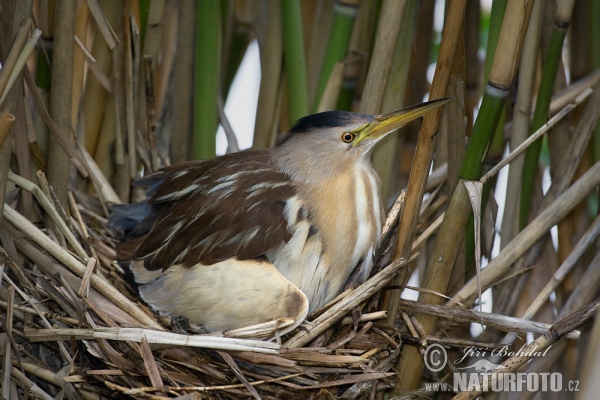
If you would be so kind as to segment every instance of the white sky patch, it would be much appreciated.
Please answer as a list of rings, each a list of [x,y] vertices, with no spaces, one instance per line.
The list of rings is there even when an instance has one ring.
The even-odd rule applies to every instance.
[[[228,98],[225,105],[225,111],[233,130],[236,135],[240,149],[246,149],[252,146],[253,137],[261,75],[259,51],[258,43],[255,39],[248,47],[239,69],[233,81]],[[221,155],[225,154],[227,147],[227,141],[223,129],[220,125],[217,132],[216,145],[216,151],[217,155]]]

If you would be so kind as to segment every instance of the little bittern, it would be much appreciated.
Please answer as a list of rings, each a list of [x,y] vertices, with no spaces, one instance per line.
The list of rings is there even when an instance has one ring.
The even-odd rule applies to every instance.
[[[124,232],[123,242],[117,248],[121,263],[129,266],[144,301],[162,314],[187,317],[191,323],[204,325],[208,331],[227,330],[284,318],[293,319],[294,323],[279,332],[283,334],[300,324],[309,312],[320,307],[340,293],[353,270],[357,268],[359,279],[367,279],[385,216],[380,195],[380,179],[371,166],[370,155],[374,145],[389,133],[445,103],[445,99],[421,104],[383,115],[368,115],[337,111],[325,112],[301,118],[293,127],[282,144],[273,149],[249,150],[201,161],[192,161],[169,167],[137,181],[136,185],[147,187],[147,200],[136,204],[113,207],[111,226]]]

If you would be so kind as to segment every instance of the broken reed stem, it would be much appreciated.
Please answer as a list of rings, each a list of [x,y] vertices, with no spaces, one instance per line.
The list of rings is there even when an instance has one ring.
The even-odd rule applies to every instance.
[[[485,159],[491,140],[499,121],[509,89],[515,76],[531,10],[534,2],[530,0],[523,4],[522,0],[509,0],[499,40],[495,58],[477,120],[467,147],[460,173],[460,177],[465,180],[478,180],[484,167],[481,160]],[[445,294],[471,211],[471,207],[469,195],[464,185],[458,184],[451,198],[435,244],[434,250],[430,257],[422,287],[437,292]],[[417,349],[409,347],[402,352],[398,366],[400,377],[393,394],[399,395],[402,391],[418,389],[424,365],[422,357]],[[422,325],[426,334],[431,334],[435,329],[437,316],[421,314],[416,317]],[[419,301],[434,304],[441,304],[441,299],[428,293],[420,293]],[[472,291],[477,292],[476,284]]]
[[[4,271],[3,275],[3,279],[13,288],[14,288],[21,298],[29,303],[34,310],[35,310],[42,321],[42,324],[46,326],[50,330],[52,326],[44,314],[38,307],[36,304],[37,300],[33,299],[29,296],[14,283],[6,274]],[[63,342],[59,342],[58,344],[60,352],[65,362],[72,363],[73,361],[69,353],[64,346]],[[8,208],[10,207],[6,207],[5,210]]]

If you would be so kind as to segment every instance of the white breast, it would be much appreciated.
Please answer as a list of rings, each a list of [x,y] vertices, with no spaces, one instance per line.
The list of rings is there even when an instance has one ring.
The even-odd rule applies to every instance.
[[[311,312],[332,299],[340,293],[350,274],[357,265],[361,266],[361,278],[366,278],[373,262],[373,255],[382,227],[382,213],[378,178],[368,170],[371,166],[357,165],[353,174],[349,174],[349,179],[336,179],[311,191],[307,191],[313,198],[303,199],[296,196],[287,202],[285,211],[292,238],[278,250],[269,254],[269,258],[283,275],[302,290],[308,298]],[[323,205],[321,209],[310,209],[308,205],[314,197]],[[303,212],[307,213],[306,218],[302,218]],[[314,233],[315,226],[320,228]],[[314,232],[310,236],[311,226]]]

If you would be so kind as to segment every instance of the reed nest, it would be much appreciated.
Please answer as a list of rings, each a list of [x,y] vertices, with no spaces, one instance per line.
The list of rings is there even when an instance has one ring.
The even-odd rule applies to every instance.
[[[18,187],[11,193],[6,207],[0,261],[5,284],[0,291],[1,320],[6,332],[0,335],[6,362],[11,362],[14,368],[3,368],[4,382],[19,382],[23,389],[40,398],[51,399],[61,393],[69,399],[140,398],[320,398],[372,398],[393,386],[398,377],[394,369],[403,348],[414,346],[422,352],[430,343],[439,343],[449,351],[462,352],[465,347],[496,348],[502,344],[470,340],[468,332],[470,322],[483,322],[492,330],[517,333],[548,333],[550,325],[492,314],[485,314],[463,309],[401,301],[402,320],[395,326],[384,325],[385,312],[377,309],[379,297],[389,288],[389,283],[407,264],[402,260],[387,264],[386,251],[381,249],[377,271],[365,284],[347,290],[329,304],[309,316],[308,323],[284,337],[261,341],[245,338],[257,332],[244,330],[197,335],[197,328],[178,320],[158,316],[147,308],[124,276],[124,272],[115,261],[115,233],[107,229],[105,209],[96,197],[74,191],[69,193],[71,217],[61,223],[65,210],[57,209],[41,188],[12,174],[11,179]],[[44,209],[54,222],[34,224],[9,206],[25,191],[24,187],[35,195],[38,212]],[[413,315],[415,311],[442,316],[436,335],[424,335]],[[578,337],[580,332],[573,330],[588,319],[597,307],[596,302],[588,307],[587,318],[579,316],[559,332],[559,336]],[[383,235],[383,249],[393,232],[402,195],[389,215]],[[435,202],[430,201],[422,214],[427,215]],[[433,230],[425,229],[416,244]],[[438,381],[440,377],[430,374],[427,380]],[[407,395],[426,394],[421,390]]]
[[[32,393],[42,398],[52,398],[61,390],[69,398],[112,398],[116,395],[149,398],[189,396],[237,398],[251,395],[264,398],[333,396],[343,398],[353,398],[389,388],[394,375],[393,369],[404,342],[423,346],[423,341],[412,336],[405,327],[395,328],[378,323],[387,313],[376,310],[377,299],[386,285],[404,266],[405,262],[397,262],[380,269],[369,281],[357,288],[348,290],[326,306],[309,317],[312,322],[285,337],[262,341],[238,337],[252,335],[245,332],[222,332],[214,334],[194,334],[193,329],[169,318],[159,317],[145,306],[115,260],[115,234],[107,228],[105,211],[97,198],[71,191],[68,223],[34,224],[6,205],[4,238],[10,245],[0,249],[0,261],[6,286],[2,286],[1,319],[7,332],[2,335],[4,349],[13,364],[13,376]],[[35,204],[59,221],[64,210],[56,210],[52,201],[33,183],[11,175],[13,181],[30,190],[39,201]],[[9,197],[16,200],[23,189],[15,189]],[[9,379],[11,369],[5,369],[4,378]]]

